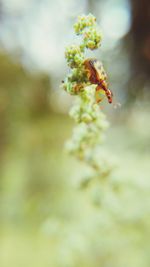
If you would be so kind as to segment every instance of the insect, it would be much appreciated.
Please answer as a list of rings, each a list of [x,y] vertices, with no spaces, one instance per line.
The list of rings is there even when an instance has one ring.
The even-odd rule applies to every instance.
[[[84,62],[85,69],[87,73],[87,76],[89,80],[92,84],[97,84],[95,94],[96,102],[98,103],[102,101],[105,96],[107,97],[109,103],[112,103],[113,98],[113,94],[109,88],[108,87],[107,76],[105,71],[101,62],[96,59],[91,58],[87,59]]]

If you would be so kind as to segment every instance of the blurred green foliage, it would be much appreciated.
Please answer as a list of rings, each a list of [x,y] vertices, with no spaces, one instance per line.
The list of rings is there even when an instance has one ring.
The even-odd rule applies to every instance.
[[[150,267],[150,261],[150,166],[149,83],[149,78],[145,74],[149,70],[145,60],[149,63],[149,17],[149,1],[120,1],[112,0],[92,1],[41,1],[29,0],[19,1],[1,0],[0,5],[0,47],[14,55],[10,55],[0,49],[0,209],[0,267],[42,267]],[[70,27],[76,15],[86,11],[95,13],[104,31],[105,43],[102,47],[103,52],[97,54],[97,58],[102,58],[109,74],[110,84],[116,98],[122,105],[121,109],[114,110],[108,106],[103,109],[107,113],[111,125],[106,135],[105,144],[101,146],[100,153],[95,155],[97,161],[102,154],[111,162],[118,162],[109,180],[104,179],[92,184],[83,192],[78,186],[83,176],[91,177],[90,169],[64,153],[64,142],[71,136],[72,122],[67,116],[60,113],[66,111],[67,103],[72,104],[69,97],[68,102],[62,92],[51,86],[52,80],[55,88],[64,75],[63,48],[72,39]],[[89,32],[85,36],[86,45],[91,48],[101,40],[100,35],[95,39],[95,32],[90,33],[91,43],[87,39]],[[29,72],[19,63],[18,54],[23,65],[37,69],[47,66],[47,72],[51,71],[53,76],[33,70]],[[84,29],[78,26],[74,28],[78,33]],[[129,2],[133,2],[133,12],[131,12]],[[95,199],[95,205],[91,202],[91,198]],[[82,73],[77,73],[80,80]],[[101,165],[106,166],[106,161]],[[75,71],[73,77],[77,75]],[[126,108],[123,106],[127,102]]]
[[[84,194],[78,187],[78,179],[83,175],[91,173],[85,166],[65,154],[63,147],[64,141],[71,135],[72,122],[65,115],[53,113],[50,106],[49,94],[51,90],[49,78],[44,74],[29,73],[22,68],[19,63],[15,63],[8,55],[1,54],[0,73],[0,127],[1,131],[0,146],[1,204],[0,243],[1,267],[31,266],[78,267],[105,266],[120,267],[124,266],[133,267],[149,267],[150,263],[149,249],[150,245],[149,239],[150,219],[150,199],[149,195],[150,185],[149,149],[150,145],[149,137],[150,133],[149,118],[149,109],[145,110],[144,103],[139,106],[134,106],[125,114],[119,110],[115,111],[116,120],[112,120],[112,125],[106,136],[106,141],[100,151],[112,160],[117,157],[118,166],[114,171],[109,183],[109,188],[104,181],[92,186],[92,190],[87,190]],[[91,195],[98,199],[100,206],[94,206],[91,202]]]

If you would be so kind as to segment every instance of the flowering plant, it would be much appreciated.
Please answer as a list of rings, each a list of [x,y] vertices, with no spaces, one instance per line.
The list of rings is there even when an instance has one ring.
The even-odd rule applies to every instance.
[[[104,139],[105,131],[108,127],[108,123],[105,116],[102,112],[98,104],[95,100],[95,91],[96,85],[91,83],[88,78],[87,73],[85,69],[84,62],[86,60],[85,55],[86,48],[87,49],[93,50],[98,48],[101,44],[102,36],[97,26],[96,19],[93,15],[90,14],[86,16],[85,15],[79,16],[77,21],[74,25],[74,29],[76,34],[82,36],[82,40],[79,45],[73,44],[66,48],[65,55],[68,65],[71,69],[69,74],[63,82],[63,87],[69,94],[77,96],[77,101],[71,109],[70,114],[74,119],[77,123],[77,125],[74,129],[72,138],[67,143],[67,148],[70,153],[74,155],[79,159],[85,162],[91,167],[93,171],[91,177],[86,178],[82,180],[82,185],[88,185],[94,178],[105,177],[110,173],[112,167],[108,160],[104,159],[101,154],[100,147]]]

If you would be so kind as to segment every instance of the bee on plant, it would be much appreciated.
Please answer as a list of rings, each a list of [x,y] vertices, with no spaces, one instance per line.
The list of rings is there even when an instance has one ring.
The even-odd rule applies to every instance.
[[[92,84],[97,84],[95,94],[96,102],[98,103],[102,101],[105,96],[107,97],[109,103],[112,103],[113,99],[113,95],[112,91],[108,88],[107,76],[105,71],[101,62],[96,59],[91,58],[87,59],[83,62],[85,69],[87,73],[87,76],[89,80]]]

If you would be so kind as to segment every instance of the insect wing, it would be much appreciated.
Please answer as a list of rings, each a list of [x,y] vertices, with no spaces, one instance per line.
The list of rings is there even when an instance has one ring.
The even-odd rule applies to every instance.
[[[94,64],[94,66],[97,72],[99,79],[104,80],[106,81],[107,79],[107,75],[101,62],[97,60]]]

